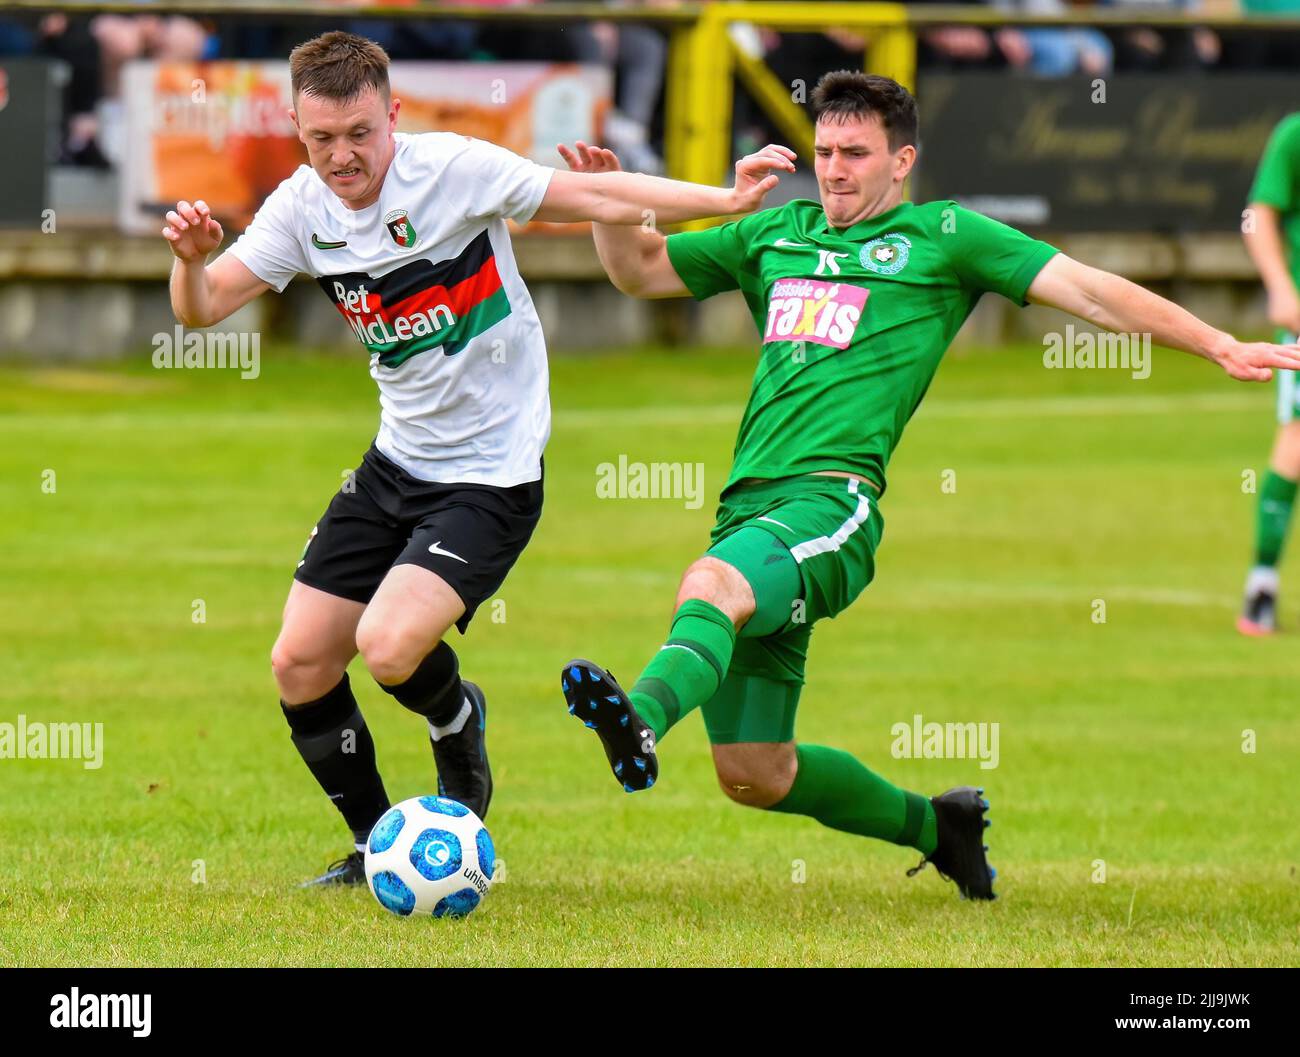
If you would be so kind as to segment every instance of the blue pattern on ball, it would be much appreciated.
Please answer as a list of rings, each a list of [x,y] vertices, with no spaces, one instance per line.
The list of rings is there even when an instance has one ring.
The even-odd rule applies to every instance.
[[[460,917],[468,914],[475,909],[481,899],[475,888],[467,887],[445,897],[437,903],[433,910],[433,917]]]
[[[495,859],[494,846],[491,838],[486,828],[480,828],[476,836],[476,846],[480,870],[488,880],[492,880],[493,876]]]
[[[415,907],[416,899],[415,895],[405,883],[392,871],[385,871],[375,875],[372,881],[372,889],[379,902],[387,909],[396,914],[404,916],[410,915]]]
[[[459,802],[443,797],[423,796],[418,799],[421,806],[432,813],[446,815],[454,817],[462,817],[469,814],[469,809]]]
[[[412,865],[426,880],[435,881],[451,876],[461,869],[463,857],[460,841],[455,834],[443,829],[431,828],[423,831],[415,840],[411,848],[409,857]]]
[[[395,807],[388,810],[373,827],[369,839],[369,849],[371,853],[376,854],[386,851],[391,847],[405,824],[405,817],[399,809]]]

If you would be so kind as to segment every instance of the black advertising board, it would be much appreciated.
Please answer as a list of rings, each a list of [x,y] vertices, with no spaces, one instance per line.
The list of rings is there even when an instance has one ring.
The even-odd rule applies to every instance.
[[[44,60],[0,58],[0,141],[4,150],[4,174],[0,181],[0,226],[36,229],[41,228],[43,211],[48,205],[49,169],[57,153],[59,78],[67,70],[58,63]]]
[[[1078,231],[1224,231],[1238,229],[1258,160],[1273,128],[1282,117],[1300,108],[1300,76],[1237,74],[1194,76],[1174,74],[1127,74],[1094,80],[1086,78],[1037,79],[997,73],[949,74],[922,74],[917,87],[921,118],[921,151],[912,190],[912,200],[953,199],[1018,227]]]

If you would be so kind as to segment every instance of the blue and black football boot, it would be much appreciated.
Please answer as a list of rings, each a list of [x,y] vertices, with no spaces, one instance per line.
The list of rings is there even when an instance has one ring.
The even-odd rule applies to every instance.
[[[658,774],[654,732],[637,712],[627,695],[609,672],[590,661],[575,659],[563,667],[561,683],[569,712],[598,734],[615,777],[627,793],[653,787]]]

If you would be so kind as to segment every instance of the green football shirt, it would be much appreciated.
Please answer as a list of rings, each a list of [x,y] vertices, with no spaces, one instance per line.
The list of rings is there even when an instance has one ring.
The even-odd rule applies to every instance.
[[[1248,205],[1256,203],[1271,206],[1279,212],[1286,251],[1293,280],[1300,287],[1300,113],[1287,116],[1275,128],[1261,157],[1253,184],[1248,197]]]
[[[750,398],[740,426],[728,487],[743,478],[776,478],[832,469],[859,473],[885,488],[885,468],[905,426],[927,390],[945,350],[984,292],[995,291],[1021,305],[1031,282],[1057,249],[951,201],[906,203],[843,230],[832,229],[819,202],[798,200],[707,230],[669,235],[666,252],[689,293],[701,300],[738,287],[745,298],[762,341]]]

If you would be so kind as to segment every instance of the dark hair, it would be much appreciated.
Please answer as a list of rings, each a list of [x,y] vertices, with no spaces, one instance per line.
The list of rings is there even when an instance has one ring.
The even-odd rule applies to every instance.
[[[909,91],[896,81],[883,76],[848,70],[828,72],[820,78],[812,93],[811,100],[815,121],[832,120],[838,122],[870,114],[878,116],[887,135],[890,151],[896,151],[906,145],[917,146],[919,121],[916,101]]]
[[[331,31],[299,45],[290,54],[291,89],[295,101],[300,93],[341,102],[351,102],[373,85],[386,99],[389,95],[388,55],[380,45],[364,37],[341,31]]]

